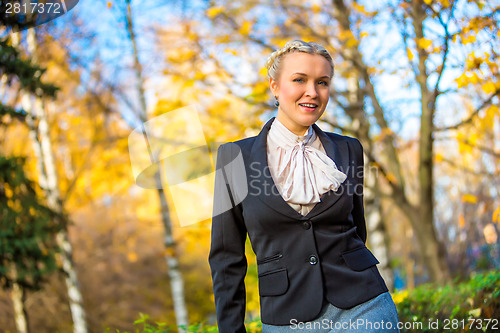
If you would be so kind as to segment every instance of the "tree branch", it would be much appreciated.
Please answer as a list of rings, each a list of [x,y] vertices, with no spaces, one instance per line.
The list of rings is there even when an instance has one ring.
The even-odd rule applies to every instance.
[[[490,155],[491,155],[496,158],[500,158],[500,151],[498,152],[492,149],[482,145],[474,144],[468,140],[466,139],[460,139],[452,137],[444,137],[435,139],[436,141],[453,140],[457,140],[472,147],[477,149]]]
[[[439,86],[446,64],[448,58],[449,46],[450,37],[448,27],[449,22],[453,16],[453,11],[454,7],[453,4],[450,10],[450,18],[448,19],[448,23],[445,23],[442,18],[441,13],[437,13],[432,6],[428,6],[437,16],[439,21],[443,27],[445,34],[445,39],[444,43],[445,47],[443,54],[441,66],[438,67],[438,78],[437,78],[433,93],[431,97],[432,99],[431,104],[432,102],[432,109],[435,109],[437,97],[438,97],[440,93],[439,90]]]
[[[448,159],[444,158],[443,157],[443,161],[447,163],[451,166],[457,169],[459,169],[467,173],[477,176],[484,176],[490,178],[497,179],[498,177],[498,173],[478,172],[471,169],[466,166],[456,164],[456,163]]]
[[[484,101],[469,117],[458,123],[454,125],[449,126],[440,128],[435,128],[435,132],[441,131],[445,131],[454,129],[458,129],[460,127],[473,121],[474,117],[477,116],[480,111],[484,108],[492,103],[492,100],[495,96],[500,95],[500,89],[497,89],[494,93],[489,96],[489,98]]]

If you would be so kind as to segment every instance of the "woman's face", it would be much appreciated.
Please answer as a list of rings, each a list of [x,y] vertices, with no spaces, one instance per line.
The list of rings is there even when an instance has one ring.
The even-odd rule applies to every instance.
[[[282,59],[281,64],[281,69],[277,81],[270,79],[270,87],[274,95],[278,97],[279,105],[277,119],[291,131],[297,135],[304,135],[310,125],[314,124],[322,115],[328,103],[329,97],[329,87],[331,79],[331,66],[327,59],[320,55],[316,55],[300,52],[294,52],[285,55]]]

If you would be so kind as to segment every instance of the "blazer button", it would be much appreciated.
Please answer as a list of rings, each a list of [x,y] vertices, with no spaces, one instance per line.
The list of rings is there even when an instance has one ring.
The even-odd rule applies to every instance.
[[[309,258],[309,263],[312,265],[316,265],[318,261],[317,257],[315,255],[311,255]]]
[[[307,230],[311,228],[311,223],[308,221],[304,221],[302,224],[303,229]]]

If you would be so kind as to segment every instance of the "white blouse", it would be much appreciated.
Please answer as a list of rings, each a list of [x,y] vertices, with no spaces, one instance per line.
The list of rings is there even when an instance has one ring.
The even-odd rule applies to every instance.
[[[268,133],[267,142],[267,151],[268,163],[271,175],[278,191],[285,201],[295,210],[305,217],[320,200],[321,195],[331,190],[336,190],[347,177],[344,173],[337,169],[335,162],[327,155],[320,140],[311,125],[304,136],[298,136],[286,128],[276,117]]]

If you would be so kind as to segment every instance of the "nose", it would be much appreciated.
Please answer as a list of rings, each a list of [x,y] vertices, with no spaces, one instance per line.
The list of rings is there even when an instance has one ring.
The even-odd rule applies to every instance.
[[[306,96],[313,98],[316,98],[318,95],[316,88],[316,87],[315,83],[311,83],[307,85]]]

